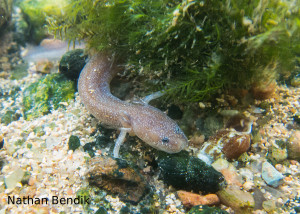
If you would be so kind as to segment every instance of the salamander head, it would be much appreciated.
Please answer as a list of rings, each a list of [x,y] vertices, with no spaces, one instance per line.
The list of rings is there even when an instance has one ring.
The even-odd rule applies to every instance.
[[[148,109],[147,113],[139,116],[141,117],[136,117],[136,121],[133,124],[133,130],[136,135],[145,142],[156,149],[164,151],[168,153],[176,153],[182,150],[187,147],[188,143],[188,139],[178,125],[170,118],[165,114],[159,110],[152,107],[151,109]]]

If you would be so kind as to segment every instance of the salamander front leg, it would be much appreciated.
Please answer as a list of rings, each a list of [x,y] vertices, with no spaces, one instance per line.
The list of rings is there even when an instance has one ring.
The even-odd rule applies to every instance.
[[[121,131],[115,143],[115,148],[114,146],[113,154],[114,158],[119,158],[119,153],[120,147],[124,141],[127,133],[130,132],[131,129],[129,128],[122,128],[120,129]]]
[[[166,92],[159,91],[154,93],[153,93],[149,95],[148,95],[142,99],[143,102],[147,104],[151,101],[151,100],[156,99],[164,95],[165,93]]]

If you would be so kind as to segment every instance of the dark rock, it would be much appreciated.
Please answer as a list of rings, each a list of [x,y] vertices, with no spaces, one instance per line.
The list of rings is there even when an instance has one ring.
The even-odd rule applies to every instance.
[[[229,213],[217,207],[210,207],[206,205],[198,205],[193,207],[192,207],[190,211],[189,210],[188,214],[227,214]]]
[[[121,200],[135,204],[139,202],[148,191],[148,188],[144,178],[132,167],[128,163],[123,160],[118,159],[114,159],[108,156],[102,156],[100,157],[96,157],[91,159],[89,164],[90,168],[88,174],[87,172],[87,177],[90,184],[98,187],[107,191],[112,194],[117,195]]]
[[[222,174],[214,169],[213,167],[208,165],[203,161],[193,156],[189,156],[187,152],[184,151],[176,154],[172,154],[161,153],[161,154],[158,160],[158,165],[161,170],[163,180],[166,184],[171,185],[176,188],[185,190],[190,191],[206,193],[214,193],[221,189],[225,184],[225,180]]]
[[[168,116],[173,119],[176,120],[178,120],[182,118],[183,114],[183,113],[179,107],[173,104],[169,107],[168,108]]]
[[[127,214],[131,213],[130,208],[127,206],[125,206],[121,208],[120,213],[121,214]]]
[[[2,149],[4,145],[4,137],[3,139],[2,135],[0,135],[0,149]]]
[[[71,150],[75,151],[80,145],[80,140],[77,136],[71,135],[69,139],[68,146],[69,146],[69,150]]]
[[[294,207],[294,209],[296,213],[300,213],[300,206],[296,206],[298,207]]]
[[[95,155],[96,150],[102,149],[107,147],[109,144],[114,145],[114,144],[113,140],[109,137],[108,136],[110,135],[105,135],[107,136],[97,136],[95,142],[87,143],[83,146],[84,151],[88,153],[91,157],[94,157]]]
[[[293,116],[293,120],[299,125],[300,125],[300,113],[297,113]]]
[[[69,51],[63,55],[59,64],[59,71],[70,80],[77,80],[81,71],[85,65],[86,63],[87,55],[84,54],[84,50],[82,49],[77,49]]]
[[[96,214],[107,214],[108,213],[106,209],[104,207],[100,207],[95,213]]]
[[[21,181],[22,185],[27,185],[31,176],[31,173],[27,171],[26,170]]]

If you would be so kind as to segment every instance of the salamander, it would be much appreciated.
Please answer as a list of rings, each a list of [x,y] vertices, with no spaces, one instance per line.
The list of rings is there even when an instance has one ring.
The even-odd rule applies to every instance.
[[[146,97],[143,102],[137,103],[131,103],[123,101],[111,94],[110,89],[110,83],[113,78],[120,70],[120,68],[113,58],[106,53],[99,53],[92,56],[82,70],[78,82],[78,90],[80,98],[86,109],[103,124],[116,129],[120,129],[120,135],[116,141],[113,153],[115,158],[119,158],[119,150],[121,145],[124,141],[127,133],[135,134],[140,139],[156,149],[164,151],[168,153],[176,153],[186,148],[188,144],[188,140],[184,133],[180,128],[175,121],[170,118],[162,111],[148,104],[149,101],[157,96],[155,95]]]

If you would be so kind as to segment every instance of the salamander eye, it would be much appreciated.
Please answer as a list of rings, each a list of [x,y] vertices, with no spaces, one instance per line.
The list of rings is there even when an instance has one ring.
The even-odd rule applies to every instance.
[[[169,138],[165,137],[162,139],[163,144],[164,143],[168,143],[169,142]]]

